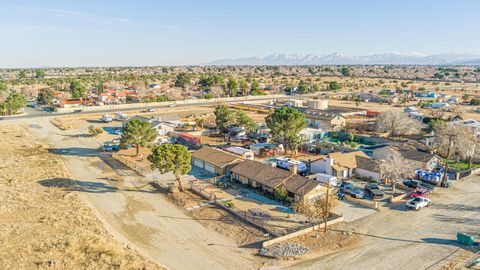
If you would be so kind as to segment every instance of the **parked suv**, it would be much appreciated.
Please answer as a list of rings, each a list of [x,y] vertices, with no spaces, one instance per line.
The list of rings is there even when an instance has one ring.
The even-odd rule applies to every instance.
[[[408,180],[404,180],[403,183],[406,186],[412,188],[416,188],[422,186],[422,181],[417,180],[413,180],[409,179]]]
[[[340,191],[344,191],[345,189],[349,187],[353,187],[353,184],[349,182],[342,182],[339,187]]]
[[[367,183],[364,188],[367,194],[373,199],[380,199],[384,197],[384,194],[380,189],[377,183]]]
[[[364,198],[365,194],[363,190],[359,188],[352,186],[350,186],[346,188],[344,192],[352,197],[357,198]]]

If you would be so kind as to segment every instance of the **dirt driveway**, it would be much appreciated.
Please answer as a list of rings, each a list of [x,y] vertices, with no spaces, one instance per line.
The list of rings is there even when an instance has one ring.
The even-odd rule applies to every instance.
[[[464,232],[478,237],[480,233],[480,176],[475,176],[466,180],[459,182],[451,189],[438,189],[431,197],[433,205],[418,212],[406,210],[403,204],[399,204],[387,209],[383,209],[380,213],[368,216],[353,223],[362,230],[359,245],[350,249],[293,264],[289,269],[432,269],[441,269],[462,255],[471,253],[466,251],[468,247],[456,243],[456,232]]]
[[[54,148],[52,152],[63,156],[68,170],[73,179],[84,187],[80,193],[86,203],[93,209],[108,231],[117,239],[129,245],[169,269],[254,269],[254,257],[250,255],[247,249],[239,248],[234,242],[219,234],[206,228],[195,220],[188,216],[147,185],[143,185],[135,177],[118,175],[98,157],[98,143],[86,136],[78,136],[79,131],[60,131],[49,123],[47,119],[35,119],[36,128],[30,129],[33,134],[44,139]]]

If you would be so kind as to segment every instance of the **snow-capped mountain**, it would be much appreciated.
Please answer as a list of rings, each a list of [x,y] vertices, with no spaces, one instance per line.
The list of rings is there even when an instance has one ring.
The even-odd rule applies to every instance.
[[[431,55],[424,55],[417,53],[405,54],[395,53],[357,56],[348,56],[337,53],[332,54],[273,54],[262,58],[256,57],[250,57],[231,59],[220,59],[206,64],[209,65],[344,65],[377,65],[379,64],[392,65],[458,65],[472,63],[478,63],[478,59],[480,59],[480,55],[451,53]]]

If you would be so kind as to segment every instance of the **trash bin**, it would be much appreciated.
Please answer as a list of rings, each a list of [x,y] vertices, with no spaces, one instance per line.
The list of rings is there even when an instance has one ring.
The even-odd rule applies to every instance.
[[[475,241],[473,236],[462,233],[457,233],[457,241],[463,244],[468,245],[472,245],[476,242]]]

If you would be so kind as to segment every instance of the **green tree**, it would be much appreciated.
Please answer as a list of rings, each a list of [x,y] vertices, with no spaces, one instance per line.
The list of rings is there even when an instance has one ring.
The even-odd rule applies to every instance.
[[[97,90],[98,94],[100,94],[104,93],[104,82],[102,81],[103,82],[99,82],[97,86]]]
[[[18,79],[21,80],[27,79],[26,78],[26,74],[25,70],[21,70],[18,75]]]
[[[181,73],[179,73],[176,77],[174,85],[177,87],[185,88],[191,84],[192,77],[190,74],[183,72]]]
[[[24,108],[27,104],[27,100],[26,96],[20,93],[13,92],[9,94],[9,95],[5,100],[4,102],[0,104],[0,109],[3,115],[12,115],[17,113],[20,109]]]
[[[75,80],[71,82],[70,85],[69,89],[71,94],[73,98],[81,98],[85,96],[86,92],[87,91],[85,86],[80,83],[79,81]]]
[[[236,120],[236,122],[239,126],[244,127],[246,132],[254,131],[257,129],[257,125],[256,122],[243,111],[237,111]]]
[[[235,96],[237,95],[238,85],[237,81],[233,78],[230,78],[227,83],[227,85],[226,85],[230,96]]]
[[[152,154],[147,158],[152,164],[152,168],[157,168],[163,174],[171,171],[174,175],[178,185],[180,191],[185,191],[181,179],[181,175],[188,173],[191,169],[191,154],[185,146],[178,144],[163,144],[163,145],[154,147],[152,150]]]
[[[7,90],[7,86],[4,82],[0,80],[0,92]]]
[[[194,121],[196,125],[197,126],[203,128],[204,122],[205,124],[205,119],[203,118],[195,118]]]
[[[35,72],[36,75],[34,76],[37,78],[44,78],[45,76],[45,71],[42,69],[36,69]]]
[[[290,147],[293,153],[293,156],[296,156],[297,152],[299,148],[303,142],[303,141],[302,137],[298,134],[295,134],[291,137],[290,142]]]
[[[251,85],[250,88],[250,94],[254,96],[260,94],[260,86],[258,81],[256,80],[254,80]]]
[[[44,104],[48,106],[51,106],[55,97],[55,94],[53,90],[49,88],[45,88],[45,89],[40,90],[37,97],[37,102],[40,104]]]
[[[341,89],[341,85],[336,81],[330,81],[328,85],[329,90],[335,91]]]
[[[470,105],[475,106],[479,106],[480,104],[480,99],[476,98],[474,98],[470,100]]]
[[[304,94],[308,93],[309,89],[308,90],[308,85],[302,80],[301,79],[298,85],[298,92],[302,94]]]
[[[276,199],[281,201],[285,201],[286,197],[287,197],[288,191],[283,187],[279,187],[274,190],[274,195]]]
[[[218,130],[222,133],[226,133],[228,128],[229,124],[231,124],[233,115],[232,111],[226,106],[224,105],[220,105],[215,108],[214,114],[215,116],[215,123]]]
[[[349,133],[348,132],[347,137],[350,142],[353,142],[355,139],[355,134],[353,133]]]
[[[215,74],[212,74],[204,76],[206,75],[201,76],[198,82],[198,83],[202,90],[206,91],[207,90],[211,88],[209,87],[224,85],[224,77],[220,75]]]
[[[149,122],[138,120],[132,120],[127,122],[123,131],[121,139],[121,144],[124,146],[130,144],[136,147],[136,155],[139,156],[139,147],[145,147],[156,139],[157,133],[155,129],[151,128],[151,124]]]
[[[344,76],[350,76],[351,74],[351,69],[347,67],[342,67],[340,70],[341,74]]]
[[[248,82],[247,84],[246,80],[243,79],[239,81],[239,89],[242,93],[243,96],[247,96],[248,94]]]
[[[266,117],[266,122],[267,126],[271,129],[271,134],[275,137],[283,140],[283,144],[284,142],[287,150],[287,148],[293,149],[292,144],[294,143],[299,132],[307,126],[305,115],[297,110],[289,107],[284,107],[277,109],[272,113]]]

